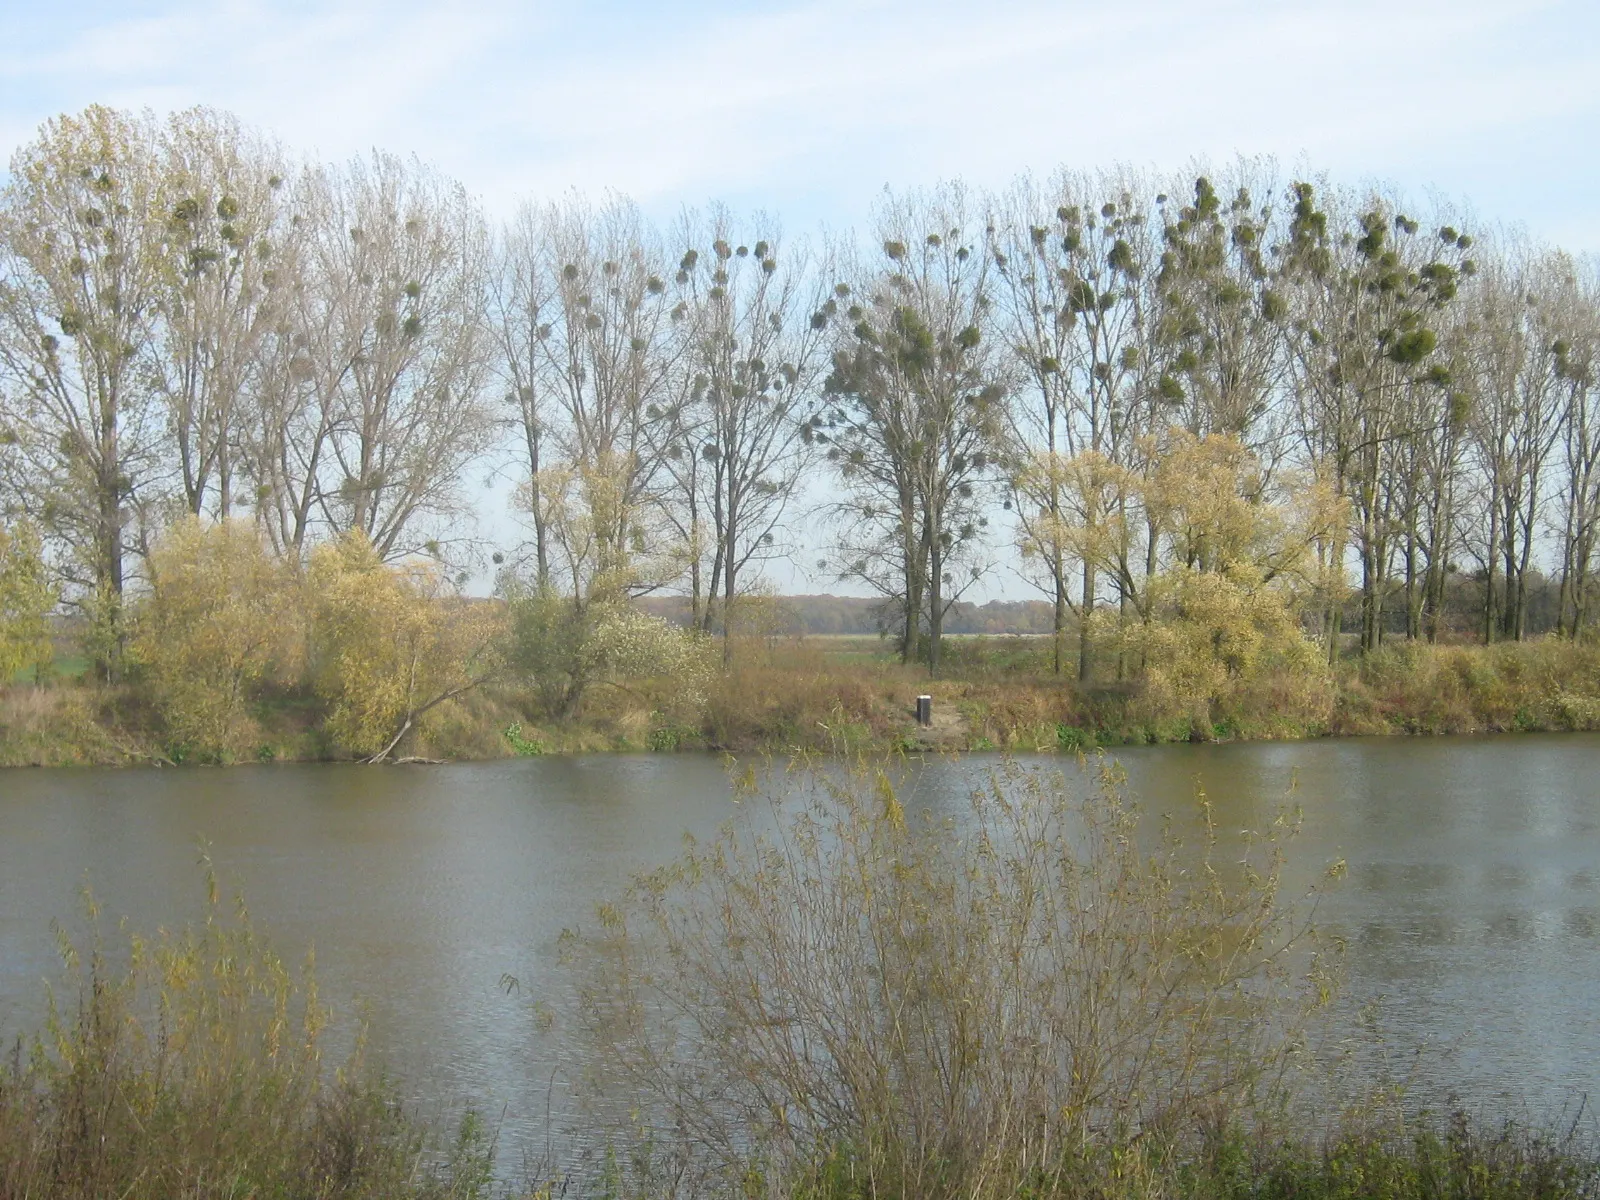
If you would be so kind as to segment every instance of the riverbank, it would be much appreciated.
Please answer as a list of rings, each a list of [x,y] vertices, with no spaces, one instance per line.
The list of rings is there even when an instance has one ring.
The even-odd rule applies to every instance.
[[[359,1059],[346,1062],[336,1078],[321,1070],[312,1044],[274,1050],[274,1036],[247,1007],[225,1001],[209,1015],[186,1011],[184,1034],[157,1051],[151,1030],[128,1020],[121,980],[82,1000],[77,1017],[50,1031],[50,1049],[0,1066],[0,1197],[63,1200],[271,1197],[275,1200],[647,1200],[690,1195],[789,1200],[914,1200],[951,1194],[934,1179],[909,1188],[845,1145],[823,1155],[798,1179],[768,1180],[759,1151],[736,1178],[700,1179],[685,1190],[680,1168],[686,1150],[665,1137],[631,1149],[588,1149],[579,1166],[498,1162],[493,1127],[470,1110],[452,1127],[429,1123],[401,1105],[382,1077]],[[1433,1200],[1444,1195],[1519,1200],[1581,1200],[1600,1186],[1600,1151],[1570,1130],[1542,1131],[1507,1119],[1494,1124],[1458,1113],[1410,1119],[1349,1119],[1320,1137],[1213,1124],[1154,1142],[1147,1139],[1061,1150],[1041,1158],[1033,1181],[1014,1187],[982,1189],[984,1200],[1332,1200]],[[994,1148],[996,1158],[1029,1153],[1020,1145]]]
[[[942,1189],[914,1190],[878,1175],[847,1148],[820,1159],[807,1177],[775,1184],[766,1180],[757,1154],[741,1177],[683,1190],[672,1143],[664,1139],[638,1155],[604,1152],[583,1167],[550,1173],[524,1163],[513,1183],[502,1179],[491,1128],[472,1112],[453,1130],[432,1127],[399,1106],[383,1082],[369,1073],[267,1099],[277,1072],[268,1067],[225,1114],[188,1071],[158,1082],[109,1063],[103,1052],[70,1073],[42,1080],[16,1069],[0,1069],[0,1197],[88,1200],[111,1195],[130,1200],[257,1198],[266,1200],[644,1200],[694,1196],[761,1197],[765,1200],[922,1200],[949,1194]],[[1509,1120],[1493,1125],[1456,1113],[1388,1124],[1352,1124],[1320,1138],[1284,1137],[1230,1128],[1194,1131],[1185,1148],[1134,1143],[1072,1153],[1042,1164],[1037,1183],[980,1192],[984,1200],[1411,1200],[1469,1196],[1504,1200],[1584,1200],[1600,1185],[1600,1152],[1570,1133],[1539,1131]],[[154,1129],[114,1102],[130,1084],[141,1086],[162,1111]]]
[[[1324,737],[1600,730],[1600,646],[1551,638],[1487,646],[1396,644],[1319,676],[1269,673],[1188,706],[1155,693],[1141,682],[1081,684],[1048,670],[1048,643],[1038,638],[952,638],[941,679],[899,664],[876,638],[786,639],[740,645],[731,668],[690,690],[671,678],[640,679],[624,687],[594,687],[571,718],[550,719],[534,689],[490,682],[428,712],[396,753],[424,759],[473,760],[538,754],[698,750],[756,754],[1014,750],[1021,752],[1075,751],[1103,746],[1199,741],[1280,740]],[[43,686],[14,686],[0,693],[0,766],[131,765],[195,762],[338,761],[356,757],[329,733],[327,706],[308,690],[280,689],[259,698],[227,751],[196,754],[177,742],[139,688],[60,680]],[[915,700],[920,693],[933,696],[932,726],[915,723]]]

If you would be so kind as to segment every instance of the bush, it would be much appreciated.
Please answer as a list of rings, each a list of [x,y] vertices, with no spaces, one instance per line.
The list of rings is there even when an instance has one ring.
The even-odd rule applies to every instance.
[[[436,565],[424,563],[385,564],[364,536],[355,532],[314,551],[308,575],[313,687],[328,705],[327,730],[340,745],[362,757],[385,758],[423,716],[475,689],[495,672],[499,664],[501,617],[498,605],[459,598]]]
[[[289,668],[300,655],[300,640],[292,571],[273,554],[254,525],[234,520],[207,526],[190,518],[172,528],[151,555],[151,590],[135,612],[131,657],[165,723],[173,751],[210,759],[235,757],[256,740],[248,709],[255,687],[275,669]]]
[[[589,690],[602,686],[624,688],[653,676],[672,679],[675,715],[698,720],[706,686],[714,673],[709,644],[702,635],[678,628],[660,618],[641,612],[622,599],[578,601],[547,588],[514,594],[510,602],[511,643],[509,657],[512,670],[535,688],[544,716],[558,721],[572,718]]]
[[[1306,1022],[1329,995],[1320,958],[1298,953],[1309,933],[1279,899],[1281,823],[1240,858],[1210,827],[1197,848],[1163,835],[1153,849],[1110,778],[1082,802],[1064,782],[1006,767],[975,797],[969,825],[908,825],[893,787],[882,773],[786,775],[767,795],[778,821],[774,833],[744,823],[638,883],[624,906],[602,911],[603,936],[581,999],[602,1060],[630,1093],[650,1097],[644,1121],[677,1131],[684,1169],[707,1186],[744,1177],[754,1162],[774,1194],[841,1172],[855,1182],[849,1196],[1063,1195],[1085,1159],[1129,1144],[1156,1144],[1218,1109],[1241,1115],[1273,1089],[1293,1056]]]
[[[1312,701],[1307,712],[1325,719],[1331,696],[1331,680],[1318,647],[1302,633],[1290,595],[1281,589],[1263,585],[1244,568],[1228,575],[1176,567],[1151,582],[1149,600],[1155,613],[1150,623],[1131,621],[1118,625],[1109,610],[1100,621],[1112,640],[1133,662],[1142,663],[1143,705],[1147,721],[1187,720],[1195,732],[1208,737],[1213,726],[1246,710],[1268,680],[1292,678],[1301,682]]]
[[[295,974],[256,935],[242,909],[230,918],[218,902],[215,880],[208,875],[210,903],[203,926],[149,941],[134,936],[124,949],[130,965],[118,971],[97,934],[86,950],[63,943],[69,975],[68,1007],[53,1001],[47,1031],[0,1069],[0,1197],[165,1199],[169,1197],[389,1197],[471,1195],[424,1170],[424,1138],[355,1056],[333,1077],[324,1068],[321,1048],[328,1018],[310,968]]]
[[[55,591],[48,582],[39,535],[30,525],[19,525],[9,529],[0,527],[0,689],[5,689],[22,671],[42,672],[53,661],[53,647],[48,617],[56,601]]]

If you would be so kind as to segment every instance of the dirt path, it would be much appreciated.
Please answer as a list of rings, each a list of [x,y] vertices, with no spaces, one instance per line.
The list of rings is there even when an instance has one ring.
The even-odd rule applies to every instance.
[[[928,727],[914,726],[913,737],[920,749],[932,751],[966,749],[968,742],[968,721],[958,710],[953,701],[934,698],[931,723]]]

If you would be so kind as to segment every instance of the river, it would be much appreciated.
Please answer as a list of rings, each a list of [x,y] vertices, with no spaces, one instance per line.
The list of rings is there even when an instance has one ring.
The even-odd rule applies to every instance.
[[[59,975],[52,919],[80,929],[78,891],[87,880],[105,911],[145,930],[197,918],[204,904],[197,846],[203,839],[228,891],[243,890],[256,922],[291,961],[314,944],[322,993],[341,1012],[369,1016],[373,1054],[430,1116],[474,1103],[504,1123],[503,1142],[538,1153],[549,1112],[567,1112],[584,1053],[563,1017],[569,979],[556,960],[560,931],[593,925],[595,904],[618,895],[632,872],[672,858],[686,833],[704,837],[735,812],[723,766],[709,757],[616,755],[397,768],[291,765],[213,769],[0,771],[0,1037],[34,1029],[45,1009],[44,981]],[[1486,1109],[1555,1119],[1600,1079],[1600,735],[1528,735],[1493,738],[1383,739],[1134,748],[1115,752],[1144,808],[1190,820],[1203,787],[1224,830],[1260,826],[1287,802],[1305,816],[1292,861],[1301,883],[1342,858],[1349,877],[1321,901],[1318,923],[1348,939],[1346,1013],[1377,1000],[1377,1020],[1395,1062],[1426,1045],[1417,1085]],[[992,757],[914,764],[905,783],[909,807],[959,813]],[[1030,759],[1030,768],[1060,770],[1083,783],[1072,759]],[[535,1012],[539,1001],[558,1016],[548,1029]]]

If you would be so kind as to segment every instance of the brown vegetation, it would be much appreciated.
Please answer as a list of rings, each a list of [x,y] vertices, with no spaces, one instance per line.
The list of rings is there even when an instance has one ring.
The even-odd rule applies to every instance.
[[[955,750],[1045,752],[1154,742],[1600,730],[1600,647],[1552,637],[1490,646],[1402,644],[1344,663],[1327,677],[1271,671],[1211,698],[1202,711],[1176,702],[1137,679],[1086,686],[1049,670],[1049,638],[956,638],[947,645],[947,674],[937,680],[899,662],[893,646],[874,638],[783,638],[737,644],[729,670],[698,675],[694,690],[672,675],[643,674],[590,690],[568,716],[552,708],[539,688],[512,675],[497,675],[418,716],[392,753],[401,757],[476,759],[523,754],[640,750],[706,750],[757,753]],[[372,743],[342,742],[329,722],[328,700],[307,684],[290,681],[264,686],[251,697],[235,740],[200,750],[184,742],[136,680],[115,686],[68,680],[0,689],[0,766],[119,765],[197,759],[213,762],[350,758],[370,754]],[[915,724],[915,698],[933,695],[935,723],[929,730]]]
[[[287,1200],[481,1196],[488,1186],[489,1149],[476,1123],[466,1123],[447,1166],[362,1059],[360,1048],[336,1073],[327,1069],[322,1051],[330,1014],[318,997],[312,965],[295,972],[259,937],[242,909],[228,914],[208,871],[209,911],[202,926],[112,946],[103,942],[93,899],[85,898],[92,929],[86,945],[63,940],[66,994],[53,995],[49,1021],[31,1041],[18,1040],[9,1063],[0,1067],[0,1198],[65,1200],[272,1197]]]

